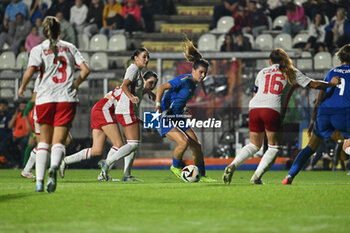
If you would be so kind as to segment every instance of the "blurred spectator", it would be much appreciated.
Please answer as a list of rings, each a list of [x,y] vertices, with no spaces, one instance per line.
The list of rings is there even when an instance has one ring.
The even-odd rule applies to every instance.
[[[22,101],[16,109],[15,113],[12,118],[8,124],[9,128],[13,128],[13,140],[16,145],[17,143],[17,146],[20,151],[20,157],[17,156],[16,161],[20,164],[24,163],[23,162],[24,154],[27,144],[29,132],[30,132],[28,122],[25,118],[22,117],[22,115],[27,103],[26,101]]]
[[[268,25],[267,19],[264,13],[262,8],[258,9],[257,8],[256,1],[250,1],[248,5],[248,12],[249,10],[248,17],[249,21],[248,22],[248,26],[244,28],[243,27],[243,32],[252,34],[255,37],[257,37],[262,31],[267,29],[267,25]]]
[[[123,29],[123,17],[121,16],[122,12],[122,7],[120,3],[115,1],[116,0],[108,0],[108,4],[104,7],[102,21],[103,19],[103,26],[100,31],[101,34],[109,35],[107,36],[111,37],[113,33],[113,30],[118,30]]]
[[[293,2],[289,2],[286,6],[287,10],[287,15],[288,19],[284,26],[283,27],[282,32],[285,33],[289,34],[293,36],[299,33],[300,31],[305,29],[307,25],[306,17],[305,16],[303,7],[298,5]]]
[[[335,48],[339,48],[346,44],[350,42],[350,23],[348,19],[346,19],[346,13],[344,8],[339,8],[337,11],[335,20],[331,21],[331,23],[325,28],[326,32],[325,42],[328,49],[331,53]]]
[[[87,17],[88,11],[87,5],[83,4],[83,0],[75,0],[75,4],[70,10],[70,22],[71,24],[78,34],[80,34],[83,32],[84,24],[85,21]]]
[[[234,45],[232,35],[230,33],[226,33],[228,34],[225,34],[225,38],[224,42],[221,46],[220,50],[221,52],[225,52],[234,51]]]
[[[336,14],[337,13],[337,9],[341,7],[339,3],[339,0],[326,0],[325,3],[324,12],[327,17],[328,17],[329,21],[331,21]]]
[[[230,29],[230,33],[232,33],[241,32],[243,28],[248,26],[249,22],[249,18],[248,17],[249,13],[248,10],[245,10],[245,5],[243,4],[239,4],[234,11],[233,15],[234,21],[234,26]]]
[[[304,49],[307,51],[311,49],[313,49],[314,53],[325,50],[325,42],[324,44],[325,38],[325,25],[324,21],[323,16],[321,13],[317,13],[314,18],[313,23],[309,26],[308,30],[309,38],[306,44]]]
[[[310,19],[314,19],[316,14],[318,13],[322,13],[323,11],[323,0],[308,0],[301,5],[303,6],[305,15],[309,17]]]
[[[219,19],[224,16],[232,16],[238,5],[239,0],[222,0],[221,4],[215,7],[213,13],[213,28],[215,28]]]
[[[61,25],[60,24],[61,33],[59,37],[61,39],[69,42],[73,44],[76,44],[76,36],[74,30],[72,26],[63,16],[62,12],[58,12],[56,15],[56,17],[59,21]]]
[[[24,45],[25,40],[31,29],[31,23],[28,21],[24,21],[24,17],[21,13],[17,13],[15,21],[9,23],[9,28],[8,33],[4,32],[0,34],[0,51],[1,49],[5,43],[9,44],[10,47],[12,51],[16,54],[18,54],[20,47]]]
[[[160,4],[161,9],[160,10],[160,14],[167,15],[171,15],[176,14],[176,12],[175,5],[173,0],[161,0],[160,2],[158,1]]]
[[[65,20],[69,21],[70,17],[70,10],[71,8],[74,4],[74,0],[53,0],[51,7],[48,10],[47,15],[51,16],[55,16],[58,12],[61,12],[62,13]]]
[[[12,143],[12,131],[10,127],[9,128],[9,123],[12,118],[12,113],[11,115],[8,111],[8,103],[5,99],[0,99],[0,155],[5,157],[9,163],[10,167],[14,166],[15,165],[15,161],[12,155],[10,150]]]
[[[252,50],[252,46],[249,40],[249,38],[242,36],[244,35],[240,32],[238,32],[233,35],[235,35],[234,38],[233,50],[236,51],[242,52],[245,51],[250,51]]]
[[[31,49],[35,46],[41,43],[42,39],[41,37],[38,33],[38,28],[35,26],[33,26],[31,30],[31,33],[27,36],[25,44],[25,48],[28,53],[30,53]]]
[[[272,21],[276,18],[281,15],[286,15],[286,8],[285,6],[288,1],[289,3],[289,0],[267,0],[267,3],[269,15],[271,17]]]
[[[42,2],[39,0],[33,0],[32,4],[31,5],[29,15],[30,15],[31,23],[34,25],[36,21],[37,18],[39,18],[43,19],[45,16],[48,9],[48,5],[44,2]]]
[[[85,21],[84,33],[90,38],[91,37],[95,34],[99,32],[99,31],[102,26],[102,15],[104,7],[103,1],[101,0],[92,0],[90,4],[87,17]]]
[[[7,7],[5,13],[5,18],[8,19],[9,22],[11,22],[15,20],[18,13],[20,13],[26,18],[24,19],[28,19],[29,15],[27,6],[22,1],[18,0],[12,0],[12,1]]]
[[[131,33],[135,31],[138,31],[142,27],[141,22],[141,12],[139,6],[137,5],[135,0],[126,0],[122,11],[122,15],[124,19],[124,28],[126,32]]]
[[[156,14],[160,14],[161,2],[161,0],[143,0],[138,2],[141,9],[141,14],[144,21],[145,31],[148,32],[153,32],[154,30],[155,25],[154,22],[154,17],[152,17]]]
[[[43,27],[42,22],[43,24],[43,19],[39,18],[37,18],[35,22],[35,25],[38,29],[38,34],[43,40],[43,36],[42,31]]]

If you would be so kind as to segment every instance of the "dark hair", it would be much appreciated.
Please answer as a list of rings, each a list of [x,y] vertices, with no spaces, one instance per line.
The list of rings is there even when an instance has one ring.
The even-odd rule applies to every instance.
[[[339,59],[341,63],[343,63],[350,64],[350,44],[347,44],[345,45],[339,49],[339,50],[336,54],[336,55]]]
[[[202,57],[202,55],[189,39],[186,36],[185,41],[183,44],[183,47],[184,55],[187,60],[188,61],[193,63],[192,68],[196,70],[199,67],[209,68],[209,62]]]
[[[279,68],[281,71],[283,75],[285,75],[289,84],[294,85],[296,82],[294,67],[293,66],[292,61],[284,50],[280,48],[276,49],[274,49],[270,54],[270,59],[273,64],[279,64]]]
[[[295,4],[292,0],[290,3],[289,1],[286,5],[287,12],[288,10],[294,12],[297,10],[297,4]]]
[[[60,30],[60,23],[56,17],[50,16],[46,16],[43,23],[43,34],[45,38],[49,39],[50,43],[50,49],[54,54],[56,60],[58,57],[58,51],[56,45]]]
[[[147,80],[153,77],[158,80],[158,75],[154,72],[149,70],[149,71],[146,72],[143,76],[144,79]]]
[[[145,52],[149,53],[149,52],[146,48],[142,47],[140,48],[139,48],[134,51],[132,56],[131,57],[132,60],[134,60],[134,57],[137,56],[143,52]]]

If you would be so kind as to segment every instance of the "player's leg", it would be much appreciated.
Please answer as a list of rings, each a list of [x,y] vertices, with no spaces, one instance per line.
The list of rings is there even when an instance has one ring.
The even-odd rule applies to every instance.
[[[170,168],[170,169],[177,177],[181,179],[181,171],[182,159],[183,155],[189,144],[189,140],[186,134],[182,131],[176,128],[172,128],[169,132],[167,132],[165,136],[176,143],[177,144],[174,150],[173,162],[171,167]]]
[[[32,151],[35,146],[36,142],[32,135],[32,132],[30,132],[30,133],[27,144],[24,154],[23,165],[24,168],[30,156],[31,151]]]
[[[264,154],[254,174],[251,179],[251,183],[254,184],[264,184],[261,180],[261,178],[266,171],[268,171],[273,164],[279,152],[279,143],[280,139],[282,136],[280,132],[275,132],[266,130],[266,134],[268,141],[268,149]]]
[[[30,139],[29,137],[28,145],[26,150],[26,154],[29,146],[31,145],[31,151],[29,151],[29,157],[26,163],[24,168],[21,173],[21,176],[27,178],[35,178],[35,177],[31,171],[35,163],[36,159],[36,147],[35,149],[36,141],[36,137],[34,133],[35,132],[31,132]]]

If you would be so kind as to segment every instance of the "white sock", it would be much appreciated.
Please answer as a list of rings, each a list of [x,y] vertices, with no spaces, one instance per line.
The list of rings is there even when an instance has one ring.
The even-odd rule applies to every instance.
[[[49,144],[40,142],[37,147],[36,162],[36,180],[37,184],[38,184],[44,181],[45,177],[45,173],[46,169],[48,156],[49,150]]]
[[[268,171],[273,164],[278,154],[279,150],[279,146],[269,145],[268,144],[268,149],[264,154],[254,174],[256,177],[260,179],[265,172]]]
[[[54,144],[51,149],[51,164],[50,169],[54,169],[56,170],[58,168],[65,153],[65,146],[63,144],[59,143],[55,144]]]
[[[253,157],[254,154],[258,152],[260,148],[259,148],[255,145],[251,143],[249,143],[240,150],[240,151],[236,156],[232,164],[234,164],[236,168],[242,164],[247,160],[252,157]]]
[[[132,152],[136,151],[138,147],[139,143],[137,140],[128,140],[128,143],[119,148],[119,150],[110,152],[107,157],[106,162],[108,166],[113,166],[119,159],[123,158],[128,155]],[[112,150],[113,146],[111,149]]]
[[[125,157],[124,158],[124,176],[126,176],[126,177],[131,175],[131,171],[133,166],[133,162],[135,157],[135,152],[133,152],[131,153]]]
[[[67,164],[71,164],[83,161],[83,160],[87,160],[91,158],[91,148],[86,148],[72,155],[68,156],[64,158],[64,162]]]
[[[30,172],[34,165],[36,161],[36,155],[37,151],[35,148],[31,151],[30,156],[25,167],[24,167],[23,171],[28,172]]]

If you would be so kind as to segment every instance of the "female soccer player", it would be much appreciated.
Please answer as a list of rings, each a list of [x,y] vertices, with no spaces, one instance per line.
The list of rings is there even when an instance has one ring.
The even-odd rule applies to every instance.
[[[186,38],[184,45],[184,54],[187,60],[192,63],[192,70],[191,74],[187,74],[181,75],[159,86],[157,90],[156,101],[156,111],[163,112],[163,120],[169,115],[173,115],[176,117],[172,121],[184,121],[184,117],[178,115],[184,115],[186,105],[192,98],[197,85],[206,77],[209,65],[208,61],[203,58],[200,52],[196,49],[191,41]],[[216,181],[206,176],[204,159],[201,145],[195,133],[191,128],[186,126],[182,127],[179,126],[175,127],[173,125],[169,127],[165,127],[161,123],[161,136],[165,136],[176,143],[177,145],[174,151],[173,163],[170,169],[177,177],[181,179],[181,169],[180,167],[183,155],[188,146],[192,150],[194,162],[200,172],[201,177],[199,182],[214,182]],[[169,90],[164,94],[165,90]]]
[[[333,134],[334,130],[338,130],[344,137],[343,149],[346,154],[350,154],[350,95],[350,43],[342,47],[336,54],[340,61],[341,65],[330,70],[325,76],[324,81],[332,80],[335,78],[340,78],[340,83],[338,86],[330,88],[324,91],[320,91],[314,110],[313,116],[309,128],[309,135],[313,129],[308,145],[298,154],[288,174],[282,182],[283,185],[291,184],[294,178],[303,167],[310,157],[317,150],[321,143],[322,139],[330,137]]]
[[[93,144],[91,148],[84,149],[70,156],[64,158],[60,166],[60,174],[63,179],[66,166],[67,165],[89,159],[93,157],[102,155],[104,144],[107,136],[109,138],[113,145],[108,154],[117,153],[118,149],[124,145],[122,136],[119,129],[114,113],[118,105],[123,103],[120,99],[122,93],[121,91],[121,87],[118,87],[110,92],[93,106],[91,113],[91,124],[93,139]],[[148,94],[152,93],[154,95],[151,91],[155,88],[158,79],[156,74],[151,71],[147,71],[142,78],[144,83],[143,88],[143,94]],[[131,174],[132,160],[128,159],[125,163],[124,174],[122,181],[131,181],[136,179]],[[98,176],[98,180],[104,180],[103,177]],[[108,175],[106,180],[112,180]],[[124,127],[124,133],[127,128],[128,127]]]
[[[40,133],[40,137],[37,149],[36,170],[36,191],[40,192],[44,190],[43,184],[44,180],[48,154],[51,146],[51,163],[47,185],[47,192],[54,192],[56,188],[56,176],[58,168],[65,150],[64,141],[65,141],[70,127],[75,114],[76,105],[78,101],[77,94],[78,87],[86,78],[90,71],[83,58],[80,53],[74,45],[58,39],[60,32],[60,23],[55,17],[47,16],[43,23],[43,34],[46,39],[40,44],[32,49],[30,55],[28,63],[28,67],[23,77],[22,83],[18,91],[18,95],[22,97],[28,83],[37,69],[40,69],[42,74],[41,81],[37,89],[36,105],[37,117],[37,123],[39,123]],[[79,77],[74,82],[74,71],[76,63],[80,67],[81,71]]]
[[[113,98],[118,102],[115,106],[115,112],[117,120],[123,127],[124,134],[127,140],[127,143],[119,148],[113,147],[111,153],[108,153],[106,160],[102,160],[98,163],[101,168],[101,174],[104,180],[108,180],[108,174],[109,170],[119,159],[124,158],[125,162],[125,171],[128,170],[124,174],[123,181],[134,181],[138,180],[130,175],[131,168],[133,161],[135,152],[139,146],[139,120],[138,120],[140,104],[144,93],[144,81],[141,74],[141,70],[147,67],[149,60],[149,51],[144,48],[138,48],[133,54],[131,58],[135,63],[130,65],[127,69],[124,78],[123,84],[112,93]],[[154,95],[151,91],[147,91],[150,96]]]
[[[288,103],[290,97],[295,88],[299,85],[304,88],[308,87],[317,89],[335,86],[339,83],[339,79],[335,79],[330,82],[317,81],[310,79],[293,66],[291,60],[286,52],[282,49],[275,49],[270,54],[270,66],[263,69],[259,72],[255,81],[255,85],[254,96],[249,104],[249,119],[250,143],[242,148],[235,158],[233,162],[226,167],[222,178],[225,184],[230,184],[235,169],[258,152],[262,144],[264,136],[264,132],[266,132],[268,143],[268,149],[264,154],[250,182],[253,184],[264,184],[261,180],[262,175],[272,166],[279,151],[279,140],[281,137],[281,127]]]

